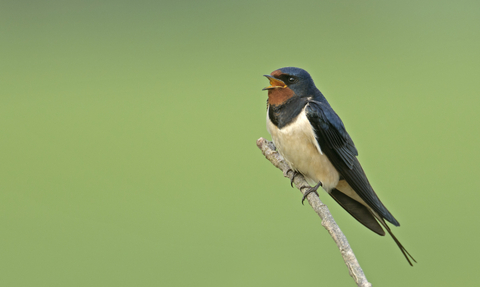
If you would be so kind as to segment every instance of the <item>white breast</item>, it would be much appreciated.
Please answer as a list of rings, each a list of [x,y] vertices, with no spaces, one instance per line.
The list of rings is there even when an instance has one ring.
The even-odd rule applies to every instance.
[[[335,187],[339,180],[339,174],[333,166],[328,158],[322,153],[321,149],[316,140],[314,132],[305,114],[305,108],[290,124],[280,129],[271,122],[268,116],[267,110],[267,129],[280,154],[284,157],[291,167],[304,175],[307,181],[312,185],[316,184],[321,181],[325,190],[329,191]]]

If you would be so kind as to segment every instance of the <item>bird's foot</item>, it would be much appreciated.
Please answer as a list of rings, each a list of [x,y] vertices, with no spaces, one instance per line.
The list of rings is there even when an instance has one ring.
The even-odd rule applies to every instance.
[[[294,170],[290,169],[289,169],[285,172],[284,176],[287,177],[288,177],[288,173],[291,172],[293,172],[293,174],[291,178],[291,186],[293,189],[293,184],[295,177],[299,175],[300,173]]]
[[[306,186],[302,187],[301,189],[305,188],[309,188],[308,189],[304,194],[302,198],[302,205],[304,205],[304,202],[308,195],[313,192],[314,193],[319,197],[319,195],[317,191],[319,187],[323,185],[322,182],[320,182],[315,186],[314,187]]]
[[[292,169],[290,168],[284,172],[283,173],[284,177],[289,177],[288,174],[289,172],[293,172],[295,176],[295,171]]]

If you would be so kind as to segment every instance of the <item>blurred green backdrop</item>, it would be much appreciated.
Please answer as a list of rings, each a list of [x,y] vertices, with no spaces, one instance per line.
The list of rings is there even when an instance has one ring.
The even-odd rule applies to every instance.
[[[393,230],[419,263],[410,268],[390,237],[379,237],[359,224],[323,193],[323,197],[351,244],[367,276],[374,286],[473,286],[477,281],[480,185],[479,181],[480,61],[480,1],[78,1],[5,1],[0,2],[0,132],[0,286],[354,286],[336,247],[311,208],[300,204],[301,195],[261,154],[254,143],[259,136],[270,138],[265,128],[266,79],[261,76],[286,65],[306,68],[342,119],[360,151],[360,160],[379,196],[403,226]],[[307,246],[314,245],[316,252],[309,254]]]

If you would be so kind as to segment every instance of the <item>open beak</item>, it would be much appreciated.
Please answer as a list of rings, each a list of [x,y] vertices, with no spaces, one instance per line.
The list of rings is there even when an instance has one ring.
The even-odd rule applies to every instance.
[[[277,88],[286,88],[287,86],[284,82],[270,75],[263,75],[268,78],[270,82],[270,86],[264,88],[261,90],[271,90]]]

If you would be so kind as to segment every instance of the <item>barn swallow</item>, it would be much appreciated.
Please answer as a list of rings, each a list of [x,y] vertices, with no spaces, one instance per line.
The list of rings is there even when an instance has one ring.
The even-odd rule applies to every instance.
[[[287,161],[295,175],[302,174],[309,184],[313,186],[308,188],[302,200],[311,192],[317,193],[317,189],[321,186],[327,193],[351,215],[362,224],[379,235],[385,236],[384,227],[398,246],[410,265],[414,266],[411,260],[416,261],[393,234],[385,220],[396,226],[401,226],[379,199],[369,182],[364,171],[357,158],[358,152],[342,121],[332,108],[324,96],[316,87],[309,73],[302,69],[293,67],[286,67],[273,71],[270,75],[266,75],[271,85],[262,90],[268,90],[267,111],[267,128],[278,151]]]

